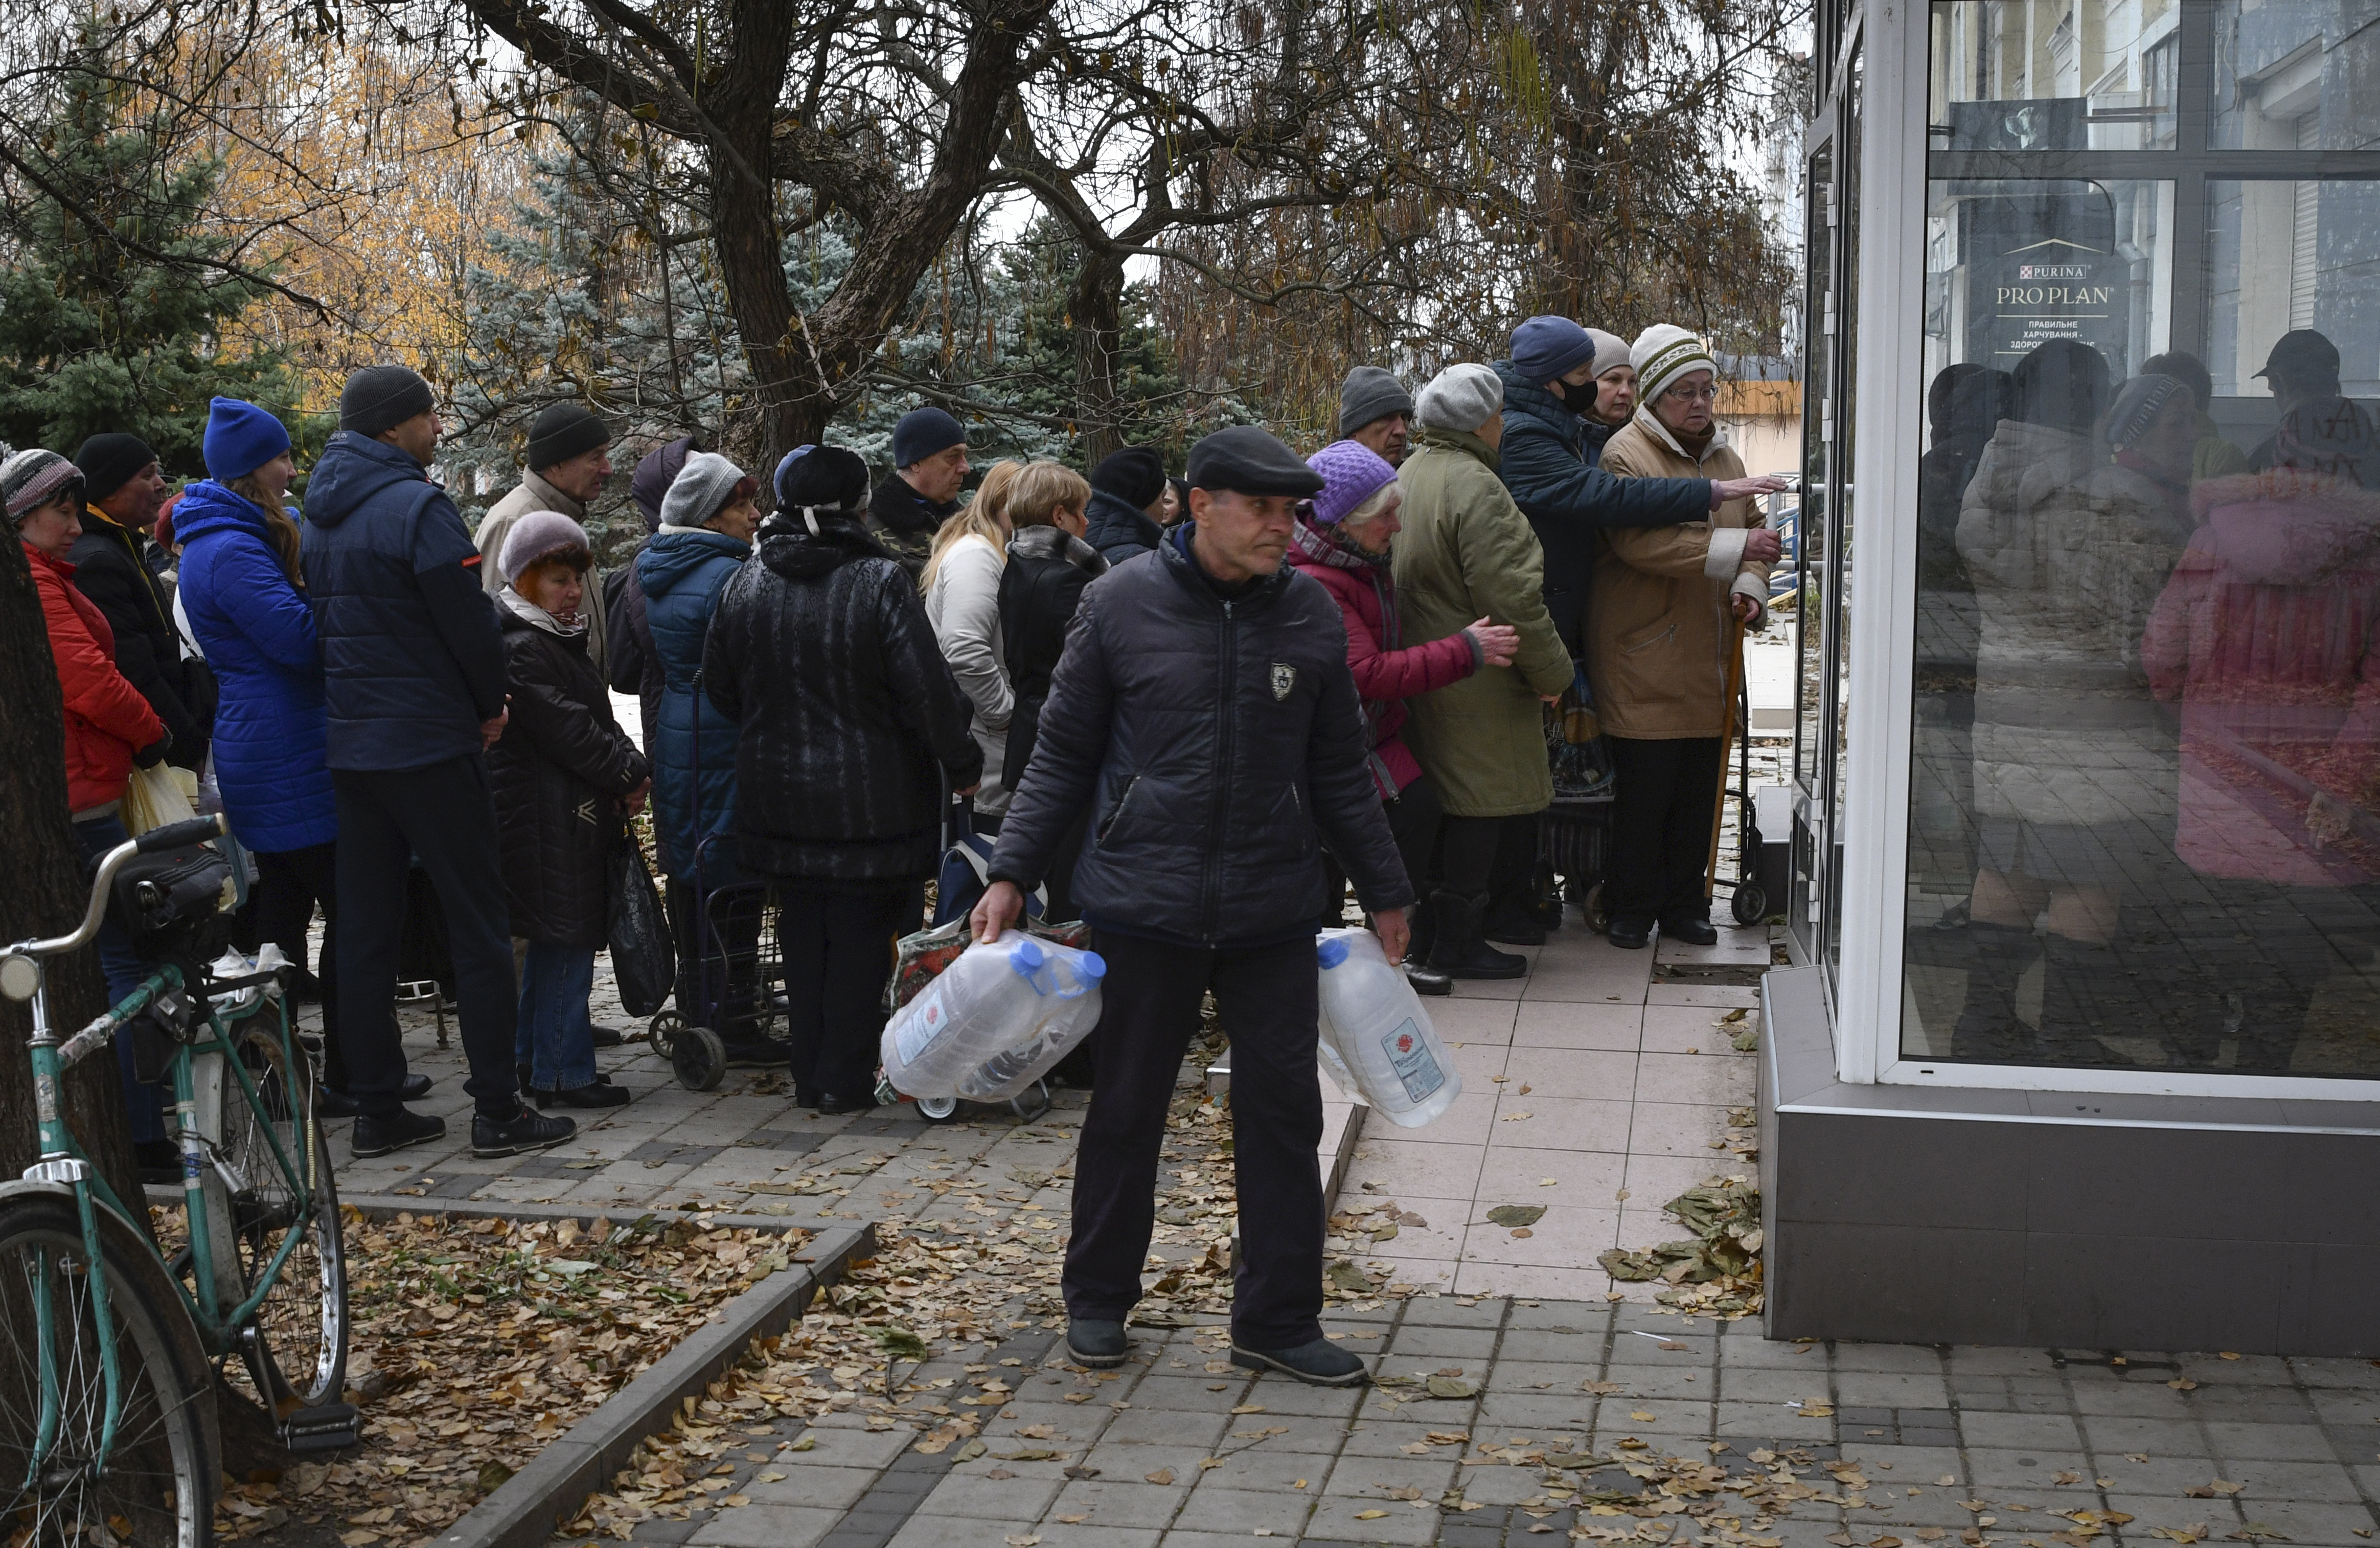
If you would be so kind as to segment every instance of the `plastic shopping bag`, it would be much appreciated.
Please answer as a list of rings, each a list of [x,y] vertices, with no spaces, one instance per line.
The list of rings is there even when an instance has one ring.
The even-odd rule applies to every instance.
[[[623,1007],[632,1016],[648,1018],[660,1010],[674,987],[675,953],[658,889],[646,864],[640,847],[630,837],[624,837],[612,859],[609,881],[609,947]]]

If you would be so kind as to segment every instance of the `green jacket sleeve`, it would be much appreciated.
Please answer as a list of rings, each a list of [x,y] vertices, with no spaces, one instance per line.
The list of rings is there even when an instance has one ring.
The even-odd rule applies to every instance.
[[[1457,539],[1464,582],[1474,614],[1516,628],[1521,638],[1512,665],[1535,694],[1556,694],[1569,687],[1572,677],[1572,661],[1548,615],[1543,598],[1544,556],[1536,536],[1499,478],[1485,467],[1463,469],[1455,494],[1463,516]]]

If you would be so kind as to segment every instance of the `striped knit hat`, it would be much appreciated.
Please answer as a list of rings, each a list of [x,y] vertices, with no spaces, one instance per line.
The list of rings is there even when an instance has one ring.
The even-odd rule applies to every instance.
[[[1650,404],[1680,378],[1697,370],[1712,372],[1715,378],[1718,367],[1701,338],[1684,329],[1671,324],[1656,324],[1643,331],[1631,347],[1630,357],[1638,375],[1640,401]]]
[[[7,518],[15,523],[70,487],[82,485],[84,477],[76,465],[56,452],[36,447],[18,452],[0,464],[0,500],[4,500]]]

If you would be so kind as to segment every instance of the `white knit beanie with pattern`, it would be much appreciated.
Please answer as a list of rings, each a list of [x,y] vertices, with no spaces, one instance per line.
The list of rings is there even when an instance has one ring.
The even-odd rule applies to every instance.
[[[1631,348],[1631,361],[1638,374],[1640,401],[1648,404],[1680,378],[1696,370],[1710,371],[1716,378],[1718,366],[1702,339],[1687,330],[1671,324],[1655,324],[1641,332]]]

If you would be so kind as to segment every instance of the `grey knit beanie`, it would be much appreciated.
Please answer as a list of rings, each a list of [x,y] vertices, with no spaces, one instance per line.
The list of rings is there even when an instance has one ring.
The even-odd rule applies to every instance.
[[[1503,408],[1502,382],[1491,367],[1473,362],[1448,367],[1422,389],[1418,398],[1418,419],[1425,427],[1455,432],[1475,432]]]
[[[591,555],[591,542],[581,525],[565,515],[551,511],[534,511],[522,516],[505,536],[500,557],[500,568],[506,584],[514,584],[525,571],[541,560],[577,550]]]
[[[2117,395],[2107,417],[2105,437],[2111,447],[2120,450],[2144,438],[2157,422],[2168,402],[2185,386],[2174,376],[2152,373],[2138,376],[2126,383]]]
[[[1336,433],[1343,439],[1363,427],[1396,414],[1411,419],[1415,412],[1415,399],[1392,372],[1376,366],[1363,365],[1352,369],[1341,388]]]
[[[1586,332],[1595,347],[1592,362],[1592,375],[1598,378],[1613,369],[1631,364],[1631,347],[1628,341],[1603,330],[1588,328]]]
[[[661,520],[664,527],[699,528],[728,506],[747,477],[743,469],[722,455],[700,451],[688,457],[662,499]]]
[[[78,466],[58,453],[35,446],[15,454],[0,464],[0,499],[4,499],[7,517],[12,523],[21,519],[70,487],[83,483],[83,476]]]

